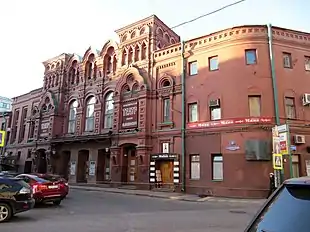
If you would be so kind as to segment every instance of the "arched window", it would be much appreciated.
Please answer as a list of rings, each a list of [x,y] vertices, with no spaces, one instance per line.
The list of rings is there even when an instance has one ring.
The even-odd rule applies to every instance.
[[[113,120],[114,106],[113,96],[113,92],[111,92],[107,94],[105,100],[105,107],[104,124],[104,128],[108,129],[112,128],[113,124]]]
[[[73,102],[72,101],[69,107],[69,112],[68,129],[68,133],[75,133],[76,125],[76,115],[77,111],[78,103],[75,99]]]
[[[88,99],[86,109],[85,126],[85,131],[93,131],[94,129],[94,112],[95,104],[96,100],[95,97],[92,97]]]

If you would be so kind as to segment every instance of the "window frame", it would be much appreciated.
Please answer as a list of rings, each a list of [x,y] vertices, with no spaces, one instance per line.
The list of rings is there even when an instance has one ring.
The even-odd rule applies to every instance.
[[[171,122],[171,100],[168,96],[167,98],[163,98],[162,102],[163,106],[162,104],[162,111],[163,109],[162,114],[163,122]],[[169,104],[166,104],[167,103]]]
[[[76,118],[77,114],[78,102],[77,100],[73,100],[70,104],[69,107],[68,124],[68,128],[67,132],[70,134],[74,134],[76,131]],[[73,111],[71,110],[75,110],[74,111],[74,116],[71,114]],[[74,106],[75,105],[77,106]]]
[[[208,56],[208,61],[209,71],[215,71],[219,70],[219,60],[218,55],[213,56],[209,57]],[[211,66],[213,60],[215,60],[216,58],[216,68],[212,68],[212,64]]]
[[[188,103],[188,121],[189,123],[198,122],[199,120],[199,116],[198,103],[196,102],[191,102],[193,103]],[[193,120],[193,111],[191,110],[195,109],[193,107],[195,106],[196,108],[196,120]]]
[[[211,169],[212,171],[211,175],[212,177],[212,181],[223,181],[224,179],[224,162],[223,155],[221,154],[211,154],[211,159],[212,159],[211,161],[212,165]],[[216,177],[217,173],[216,175],[215,168],[215,164],[219,164],[218,163],[222,165],[220,165],[221,171],[221,177]],[[218,160],[216,160],[216,156],[217,157],[221,158]]]
[[[296,115],[297,117],[296,112],[297,114],[296,109],[295,98],[293,97],[291,97],[285,96],[284,100],[285,110],[285,115],[287,119],[295,119],[297,118]],[[292,113],[293,111],[293,117],[289,117],[288,112],[288,108],[289,106]],[[291,100],[292,102],[292,104],[288,104],[288,102],[286,101]]]
[[[305,71],[310,72],[310,56],[304,56],[305,62]]]
[[[253,65],[257,64],[258,60],[257,62],[257,49],[246,49],[245,52],[245,59],[246,65]],[[249,55],[251,55],[254,54],[254,58],[255,58],[254,62],[250,62],[250,60],[248,56]]]
[[[283,52],[282,54],[283,62],[283,67],[285,68],[292,69],[293,65],[292,64],[292,54],[287,52]],[[288,60],[289,64],[290,65],[286,65],[286,59]]]
[[[193,76],[198,74],[198,61],[197,60],[189,62],[189,76]],[[197,70],[194,70],[192,66],[195,65],[195,69]]]
[[[189,155],[190,167],[190,180],[200,180],[201,176],[201,158],[199,154],[191,154]],[[193,164],[198,164],[198,168],[197,173],[198,176],[194,177],[193,176]],[[193,158],[195,157],[199,159],[198,160],[194,160]]]
[[[221,106],[209,106],[210,116],[210,121],[214,121],[221,120],[222,118],[222,113]],[[213,112],[217,110],[219,110],[219,118],[214,118],[213,116]]]
[[[104,106],[104,123],[103,128],[106,129],[110,129],[113,127],[113,123],[114,105],[114,101],[113,97],[114,93],[113,92],[109,92],[105,97]],[[111,103],[112,106],[111,109],[108,109],[108,105],[109,107]]]
[[[261,117],[262,113],[262,102],[261,95],[248,95],[248,102],[249,116],[252,117]],[[251,109],[251,103],[250,99],[254,99],[253,98],[259,99],[259,115],[255,115],[255,112],[254,115]]]
[[[94,116],[95,110],[95,108],[96,100],[94,95],[87,100],[85,115],[85,127],[84,131],[87,132],[93,132],[95,127],[95,114]],[[88,115],[89,109],[90,107],[94,108],[92,109],[93,113],[92,116],[90,116]],[[91,103],[91,102],[94,98],[94,102]],[[90,127],[91,124],[91,129]]]

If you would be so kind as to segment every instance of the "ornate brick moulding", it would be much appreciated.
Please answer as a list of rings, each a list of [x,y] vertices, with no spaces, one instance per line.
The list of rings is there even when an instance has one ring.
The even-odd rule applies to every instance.
[[[238,118],[221,120],[213,121],[201,122],[189,123],[188,122],[187,127],[191,129],[196,128],[202,128],[211,127],[209,128],[216,127],[221,127],[233,125],[240,125],[259,124],[269,124],[273,123],[273,118],[271,117],[250,117],[246,118]]]

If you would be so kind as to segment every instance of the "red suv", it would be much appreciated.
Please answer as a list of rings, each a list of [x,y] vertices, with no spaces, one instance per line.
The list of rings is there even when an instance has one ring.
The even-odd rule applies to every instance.
[[[66,193],[65,189],[61,187],[61,184],[56,181],[49,181],[45,179],[39,177],[35,175],[25,174],[21,174],[16,177],[22,179],[32,187],[33,192],[33,196],[37,204],[38,203],[44,203],[51,202],[55,205],[59,205],[66,195]]]
[[[59,183],[61,189],[62,187],[64,191],[65,191],[66,195],[67,196],[69,192],[69,186],[67,180],[62,177],[59,175],[52,174],[48,174],[34,173],[36,174],[31,174],[37,176],[41,178],[52,182]]]

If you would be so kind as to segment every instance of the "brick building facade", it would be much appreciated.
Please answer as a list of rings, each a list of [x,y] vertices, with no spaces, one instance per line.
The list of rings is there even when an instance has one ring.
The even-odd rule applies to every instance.
[[[182,184],[186,192],[226,196],[264,196],[268,187],[268,173],[272,171],[271,156],[271,129],[275,123],[272,77],[267,26],[244,26],[231,28],[185,42],[184,60],[182,59],[180,37],[154,15],[138,22],[117,30],[120,42],[108,41],[99,52],[90,47],[82,57],[75,54],[62,54],[45,62],[44,86],[27,94],[14,98],[10,139],[7,152],[22,154],[19,162],[25,171],[54,172],[67,176],[71,182],[104,183],[114,185],[133,185],[142,188],[169,188],[180,191]],[[282,124],[288,119],[291,126],[292,139],[296,134],[304,136],[306,142],[296,145],[294,152],[294,175],[305,175],[308,155],[310,109],[302,103],[302,96],[310,91],[309,87],[310,63],[310,34],[274,27],[272,45],[275,71],[274,76],[277,82],[279,112]],[[186,112],[185,141],[181,137],[182,107]],[[181,75],[185,69],[185,103],[182,100]],[[185,164],[182,168],[182,142],[185,143]],[[285,175],[289,177],[288,166],[285,162]]]

